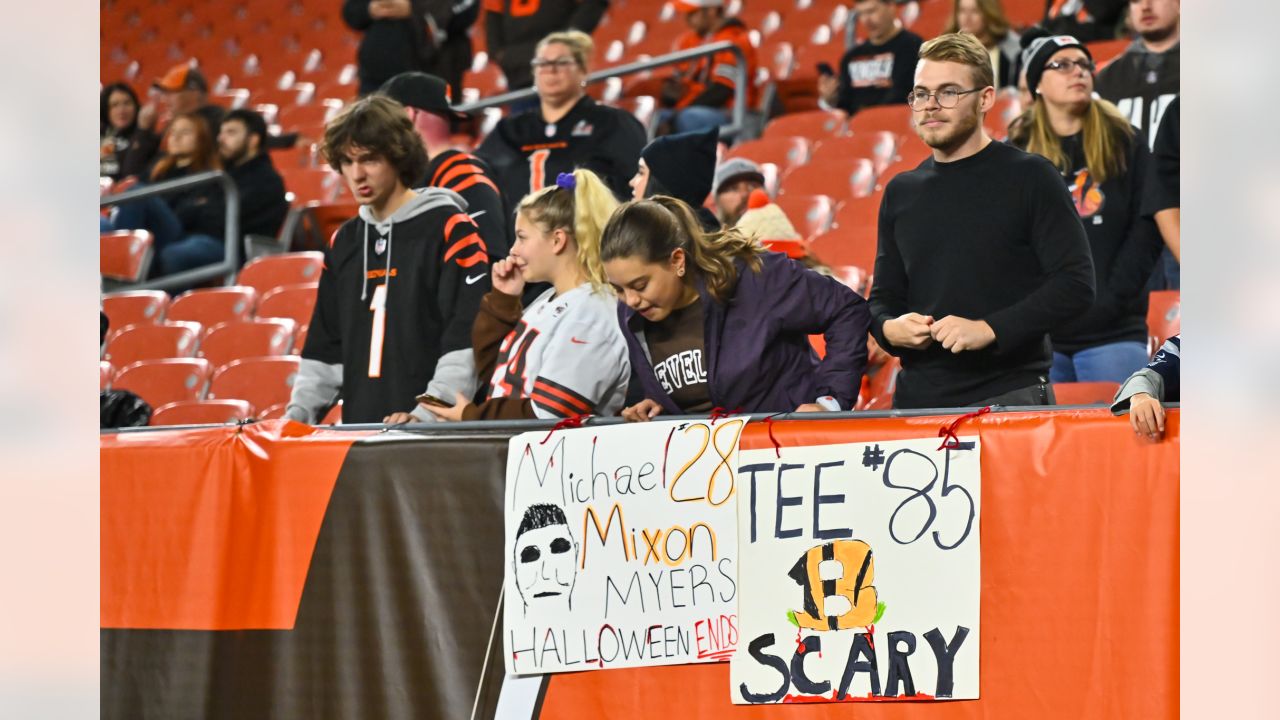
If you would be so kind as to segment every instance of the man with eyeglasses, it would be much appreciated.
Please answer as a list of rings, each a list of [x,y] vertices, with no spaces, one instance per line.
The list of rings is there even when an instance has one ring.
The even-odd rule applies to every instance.
[[[531,65],[534,70],[538,101],[535,108],[503,118],[474,152],[492,168],[508,208],[515,208],[524,196],[553,183],[560,173],[572,172],[578,168],[590,169],[606,183],[619,199],[630,197],[629,180],[635,174],[641,151],[647,140],[645,129],[636,118],[626,111],[596,103],[585,91],[588,63],[593,51],[592,39],[581,31],[567,31],[550,34],[540,42]],[[509,224],[509,236],[514,237],[514,231]]]
[[[989,53],[971,34],[943,34],[920,48],[913,89],[907,98],[917,133],[933,153],[914,170],[897,175],[884,190],[878,225],[878,249],[871,295],[872,332],[882,347],[902,360],[893,407],[912,408],[1041,405],[1054,403],[1048,379],[1052,356],[1047,333],[1088,308],[1094,297],[1094,274],[1087,239],[1075,208],[1056,168],[1043,158],[991,140],[983,130],[983,115],[993,107],[996,95]]]

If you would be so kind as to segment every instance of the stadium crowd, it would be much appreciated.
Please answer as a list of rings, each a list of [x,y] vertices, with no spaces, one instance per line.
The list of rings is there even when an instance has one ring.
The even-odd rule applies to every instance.
[[[651,114],[588,90],[591,66],[609,53],[592,39],[616,9],[601,0],[484,1],[345,0],[340,16],[360,38],[352,96],[330,109],[316,138],[278,122],[277,106],[223,107],[224,87],[199,65],[183,61],[154,79],[143,100],[129,82],[109,77],[101,92],[100,174],[108,194],[222,169],[237,187],[239,234],[293,243],[290,214],[318,216],[318,204],[347,208],[340,224],[314,244],[322,256],[308,309],[296,316],[296,380],[272,412],[301,422],[322,423],[340,400],[343,423],[388,423],[619,415],[632,422],[679,414],[837,411],[876,407],[873,395],[896,408],[1052,405],[1060,383],[1105,383],[1140,435],[1156,436],[1164,423],[1159,401],[1177,400],[1177,382],[1164,374],[1181,349],[1179,337],[1153,357],[1148,298],[1179,288],[1178,102],[1179,0],[1060,0],[1046,3],[1038,24],[1016,28],[999,0],[852,0],[828,17],[847,41],[835,67],[787,43],[785,51],[814,65],[778,64],[760,46],[793,2],[678,0],[667,5],[687,26],[652,55],[727,40],[743,54],[721,52],[656,71]],[[145,233],[153,244],[150,280],[224,261],[228,218],[222,188],[207,183],[107,206],[101,218],[102,234]],[[875,183],[821,206],[790,172],[803,164],[844,168],[839,144],[847,135],[889,138],[868,152]],[[476,60],[472,28],[481,17],[489,61],[509,88],[536,90],[495,123],[457,109]],[[328,167],[330,203],[303,204],[281,159],[302,156]],[[875,240],[857,273],[849,274],[841,208],[874,203],[858,224]],[[780,131],[794,115],[837,124],[808,139]],[[739,83],[764,135],[732,125]],[[920,34],[922,13],[940,8],[938,31]],[[900,132],[872,123],[878,112],[899,113]],[[234,267],[259,262],[236,237]],[[113,320],[103,362],[127,327]]]

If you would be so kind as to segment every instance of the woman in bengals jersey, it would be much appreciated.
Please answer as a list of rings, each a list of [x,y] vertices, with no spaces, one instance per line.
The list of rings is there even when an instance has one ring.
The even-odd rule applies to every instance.
[[[808,269],[780,253],[772,253],[736,228],[715,232],[704,232],[689,205],[675,198],[658,196],[626,203],[612,215],[602,235],[601,254],[608,279],[624,303],[619,313],[635,378],[629,395],[639,400],[621,413],[628,421],[647,421],[659,414],[700,414],[720,409],[750,412],[835,411],[852,409],[866,364],[869,311],[866,301],[839,282]],[[822,334],[826,342],[826,356],[820,361],[809,343],[810,334]]]
[[[1088,238],[1094,268],[1096,293],[1091,309],[1051,332],[1053,359],[1049,377],[1052,382],[1122,382],[1147,363],[1147,288],[1163,245],[1155,223],[1140,213],[1150,156],[1145,138],[1111,102],[1094,96],[1095,65],[1087,48],[1072,36],[1054,36],[1035,39],[1023,54],[1028,90],[1034,102],[1010,127],[1010,142],[1026,151],[1044,156],[1061,171]]]
[[[517,210],[515,240],[509,257],[492,265],[493,289],[482,300],[472,331],[473,352],[480,378],[489,378],[489,399],[476,406],[459,393],[452,407],[423,405],[439,418],[449,420],[563,418],[581,415],[617,415],[624,403],[630,371],[626,344],[617,321],[617,299],[605,283],[599,250],[600,232],[617,204],[609,188],[589,169],[560,174],[554,185],[523,198]],[[553,285],[522,312],[521,296],[527,282],[547,282]]]

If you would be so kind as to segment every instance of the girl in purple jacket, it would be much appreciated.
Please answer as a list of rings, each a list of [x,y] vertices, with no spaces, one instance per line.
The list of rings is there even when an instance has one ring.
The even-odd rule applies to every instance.
[[[613,214],[603,232],[601,252],[607,277],[620,297],[619,313],[633,373],[624,419],[646,422],[659,414],[701,414],[713,411],[764,413],[851,410],[866,366],[869,311],[864,299],[835,280],[811,271],[781,254],[766,252],[756,241],[735,229],[706,233],[689,206],[678,199],[660,196],[626,203]],[[826,342],[826,357],[820,361],[807,339],[810,334],[822,334]]]

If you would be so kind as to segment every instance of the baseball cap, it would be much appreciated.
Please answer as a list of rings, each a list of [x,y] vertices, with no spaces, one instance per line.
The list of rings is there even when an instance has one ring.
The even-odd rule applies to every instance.
[[[677,0],[674,4],[676,10],[682,14],[686,14],[703,8],[724,7],[724,0]]]
[[[763,185],[765,180],[761,167],[751,160],[744,158],[732,158],[721,163],[716,169],[713,184],[713,191],[718,194],[722,187],[732,181],[743,179],[752,179]]]
[[[208,92],[208,85],[206,80],[200,72],[186,63],[181,63],[170,68],[163,77],[153,82],[153,87],[166,91],[175,92],[187,89],[194,89],[204,92]]]
[[[469,115],[453,109],[450,102],[448,85],[443,79],[423,72],[413,71],[398,74],[384,83],[378,92],[406,106],[441,115],[456,120],[469,120]]]
[[[1055,35],[1035,38],[1023,51],[1021,57],[1022,63],[1026,70],[1028,92],[1034,97],[1048,61],[1058,51],[1069,48],[1079,48],[1092,61],[1092,54],[1085,45],[1074,37],[1069,35]]]

